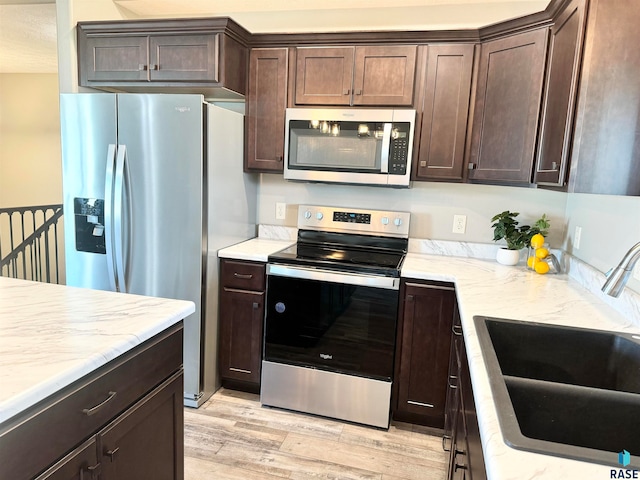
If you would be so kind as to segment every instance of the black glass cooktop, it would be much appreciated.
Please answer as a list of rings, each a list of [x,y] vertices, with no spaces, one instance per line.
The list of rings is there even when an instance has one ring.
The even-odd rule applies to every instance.
[[[298,243],[288,248],[270,255],[267,260],[271,263],[280,263],[354,272],[399,277],[401,265],[405,255],[407,246],[407,239],[380,237],[352,234],[341,234],[326,232],[300,231],[298,237]]]

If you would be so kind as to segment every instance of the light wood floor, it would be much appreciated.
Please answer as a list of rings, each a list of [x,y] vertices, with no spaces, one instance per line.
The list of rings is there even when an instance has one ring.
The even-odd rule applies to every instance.
[[[345,480],[367,479],[390,480],[444,480],[447,459],[439,436],[431,435],[422,427],[394,422],[388,431],[346,423],[329,419],[260,406],[258,396],[230,390],[221,389],[211,399],[198,409],[185,408],[185,480],[216,479],[310,479]]]

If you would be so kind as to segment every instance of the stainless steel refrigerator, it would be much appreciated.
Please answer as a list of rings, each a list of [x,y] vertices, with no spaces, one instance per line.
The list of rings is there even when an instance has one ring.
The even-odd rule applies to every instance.
[[[244,116],[240,113],[206,103],[201,95],[85,93],[60,95],[61,116],[66,280],[67,285],[194,301],[197,310],[184,321],[185,405],[198,407],[219,387],[217,368],[217,321],[218,273],[217,250],[255,236],[257,178],[243,173],[243,140]]]

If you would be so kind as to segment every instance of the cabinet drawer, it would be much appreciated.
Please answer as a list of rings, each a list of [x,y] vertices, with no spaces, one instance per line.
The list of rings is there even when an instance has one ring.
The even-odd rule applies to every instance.
[[[230,260],[223,260],[221,267],[221,285],[224,287],[255,291],[263,291],[265,287],[265,264]]]
[[[97,432],[114,418],[175,372],[181,368],[182,358],[183,330],[180,323],[112,361],[49,398],[29,409],[17,418],[7,422],[0,433],[0,478],[20,479],[33,477],[73,449],[80,440],[86,439]]]

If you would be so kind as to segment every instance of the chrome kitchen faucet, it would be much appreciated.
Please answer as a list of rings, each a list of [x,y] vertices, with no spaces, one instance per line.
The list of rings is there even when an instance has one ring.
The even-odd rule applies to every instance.
[[[602,291],[607,294],[614,297],[618,297],[621,293],[635,265],[640,257],[640,241],[637,244],[630,248],[621,261],[614,269],[609,270],[606,275],[607,279],[602,288]]]

